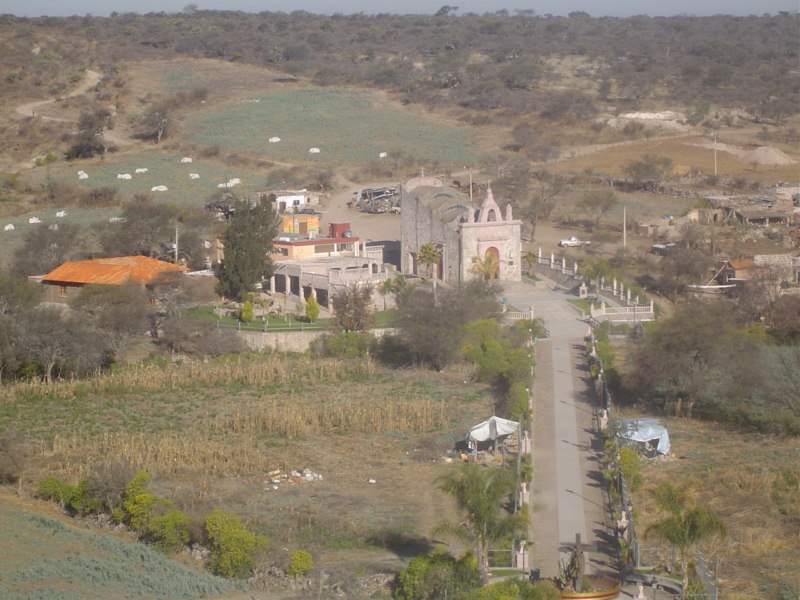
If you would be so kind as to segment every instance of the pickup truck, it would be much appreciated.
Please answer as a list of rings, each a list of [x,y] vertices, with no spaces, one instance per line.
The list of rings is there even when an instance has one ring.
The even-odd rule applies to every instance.
[[[590,244],[590,242],[588,241],[581,240],[574,236],[566,239],[560,240],[558,244],[561,247],[577,247]]]

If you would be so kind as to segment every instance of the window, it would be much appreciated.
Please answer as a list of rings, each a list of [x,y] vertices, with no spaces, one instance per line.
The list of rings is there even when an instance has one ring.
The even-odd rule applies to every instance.
[[[59,288],[59,295],[62,296],[66,296],[68,292],[67,286],[60,285]]]

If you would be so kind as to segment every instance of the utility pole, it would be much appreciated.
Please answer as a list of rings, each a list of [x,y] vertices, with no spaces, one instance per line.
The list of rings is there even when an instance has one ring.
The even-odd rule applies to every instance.
[[[626,206],[623,206],[623,248],[627,248],[627,236],[626,215]]]
[[[179,250],[178,246],[179,240],[179,230],[177,225],[175,228],[175,256],[174,260],[175,264],[179,264]]]
[[[716,131],[713,135],[714,139],[714,175],[716,178],[717,174],[717,136]]]

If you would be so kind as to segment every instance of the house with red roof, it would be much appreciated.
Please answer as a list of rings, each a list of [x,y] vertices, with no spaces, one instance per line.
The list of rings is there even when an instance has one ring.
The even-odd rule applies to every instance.
[[[176,274],[188,271],[186,267],[144,256],[127,256],[66,262],[44,276],[37,277],[46,288],[45,301],[65,303],[85,285],[121,285],[131,283],[151,288],[156,281],[170,274]]]

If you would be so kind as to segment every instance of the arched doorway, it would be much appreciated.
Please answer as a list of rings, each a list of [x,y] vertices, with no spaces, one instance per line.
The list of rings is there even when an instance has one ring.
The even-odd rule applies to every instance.
[[[492,279],[498,279],[499,275],[500,257],[499,250],[493,246],[488,248],[485,252],[483,260],[485,270],[484,275],[487,280]]]

